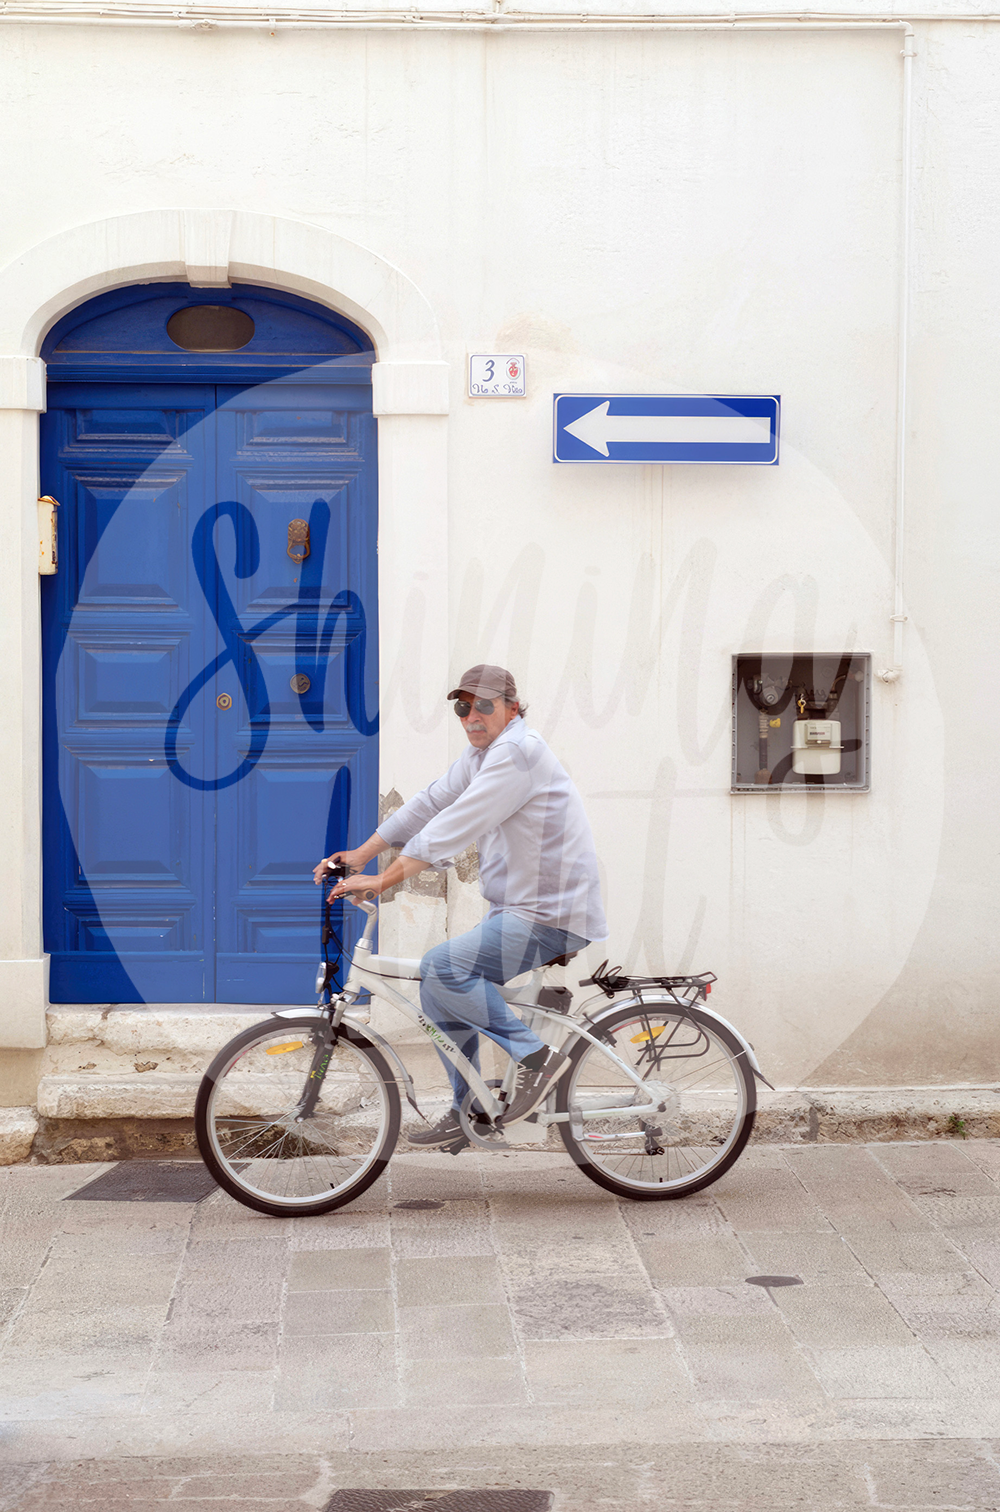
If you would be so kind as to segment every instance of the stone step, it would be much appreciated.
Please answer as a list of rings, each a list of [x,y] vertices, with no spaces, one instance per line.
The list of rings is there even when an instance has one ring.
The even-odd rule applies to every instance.
[[[284,1011],[259,1005],[191,1004],[125,1007],[111,1006],[105,1008],[58,1006],[50,1007],[47,1014],[48,1050],[56,1056],[66,1047],[92,1046],[108,1054],[126,1057],[154,1051],[210,1058],[226,1041],[251,1024],[266,1018],[271,1011]]]
[[[753,1138],[758,1142],[787,1143],[917,1140],[942,1138],[1000,1138],[1000,1087],[969,1084],[943,1086],[779,1089],[773,1092],[758,1086],[758,1111]]]
[[[126,1154],[176,1138],[189,1145],[195,1099],[203,1072],[215,1053],[240,1030],[267,1017],[268,1009],[259,1005],[53,1006],[48,1015],[49,1043],[43,1057],[36,1109],[0,1110],[0,1164],[25,1159],[33,1144],[37,1159],[98,1157],[60,1152],[91,1149],[92,1136],[111,1141],[107,1149]],[[758,1113],[753,1140],[761,1144],[1000,1137],[1000,1086],[957,1085],[924,1087],[758,1089]],[[394,1014],[375,1025],[397,1043],[423,1103],[447,1092],[442,1067],[430,1043]],[[484,1075],[499,1075],[503,1057],[484,1046]]]
[[[0,1108],[0,1166],[10,1165],[27,1160],[39,1127],[39,1120],[34,1108]]]
[[[943,1087],[939,1088],[827,1089],[818,1092],[786,1089],[762,1095],[753,1136],[756,1142],[791,1143],[907,1140],[952,1137],[1000,1138],[1000,1089],[978,1087]],[[80,1121],[126,1119],[191,1119],[202,1073],[149,1071],[128,1073],[48,1074],[39,1083],[37,1114],[43,1119]],[[12,1132],[9,1137],[16,1144],[18,1136]]]
[[[124,1118],[192,1118],[201,1076],[182,1073],[137,1073],[132,1075],[104,1075],[82,1076],[46,1075],[40,1079],[38,1091],[38,1115],[48,1119],[93,1120]]]
[[[82,1125],[137,1120],[191,1120],[200,1080],[213,1056],[240,1031],[267,1018],[270,1012],[312,1005],[215,1005],[170,1004],[96,1007],[54,1006],[48,1011],[48,1044],[43,1056],[36,1106],[49,1139],[56,1123],[82,1138]],[[396,1041],[420,1091],[446,1086],[437,1054],[424,1036],[414,1030],[396,1014],[384,1030]]]
[[[267,1016],[267,1009],[256,1005],[179,1005],[95,1008],[53,1007],[48,1012],[48,1043],[43,1058],[38,1093],[38,1113],[45,1119],[94,1120],[128,1118],[192,1118],[198,1084],[209,1061],[226,1042],[245,1028]]]

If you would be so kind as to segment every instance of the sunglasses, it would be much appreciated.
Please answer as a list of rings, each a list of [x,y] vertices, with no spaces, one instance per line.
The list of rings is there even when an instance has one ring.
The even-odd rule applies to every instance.
[[[472,702],[462,699],[454,700],[454,709],[456,716],[462,719],[466,718],[474,708],[477,713],[486,716],[494,713],[495,701],[491,699],[478,698]]]

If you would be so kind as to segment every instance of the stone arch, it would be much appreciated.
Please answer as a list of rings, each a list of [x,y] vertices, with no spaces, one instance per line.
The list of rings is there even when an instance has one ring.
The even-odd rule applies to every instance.
[[[442,360],[436,321],[426,298],[399,269],[358,244],[308,223],[253,212],[174,209],[143,211],[87,223],[60,232],[24,253],[0,272],[0,354],[36,357],[44,333],[59,316],[95,293],[137,282],[184,279],[197,287],[223,286],[234,279],[298,292],[347,315],[370,331],[380,362],[434,362]]]

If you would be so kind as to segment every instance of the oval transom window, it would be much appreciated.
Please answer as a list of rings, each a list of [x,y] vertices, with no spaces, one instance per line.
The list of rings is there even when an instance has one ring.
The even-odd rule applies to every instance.
[[[198,352],[226,352],[239,350],[247,345],[254,336],[255,326],[249,315],[231,306],[197,305],[183,308],[175,312],[167,323],[167,334],[176,345],[184,350]]]

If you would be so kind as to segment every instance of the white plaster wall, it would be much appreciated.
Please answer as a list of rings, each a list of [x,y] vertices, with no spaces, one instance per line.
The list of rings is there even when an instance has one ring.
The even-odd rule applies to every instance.
[[[3,205],[0,265],[73,225],[162,207],[229,208],[302,220],[370,249],[412,279],[436,316],[451,369],[451,414],[406,441],[406,415],[382,421],[384,788],[408,793],[461,737],[442,704],[452,674],[479,658],[505,660],[587,799],[606,873],[612,940],[593,952],[640,969],[713,968],[721,978],[714,1002],[750,1034],[773,1081],[979,1080],[993,1074],[995,791],[996,368],[993,352],[1000,112],[994,92],[1000,33],[988,24],[923,24],[917,36],[915,257],[906,671],[897,685],[874,687],[872,794],[729,796],[729,659],[739,649],[870,649],[878,667],[891,661],[893,483],[900,190],[900,33],[738,35],[182,32],[4,25],[0,62]],[[782,393],[783,459],[778,469],[553,467],[550,399],[554,390]],[[520,402],[465,398],[465,356],[476,349],[525,351],[530,397]],[[443,917],[441,906],[412,897],[399,941],[415,953]],[[38,692],[26,689],[27,731],[34,739]]]

